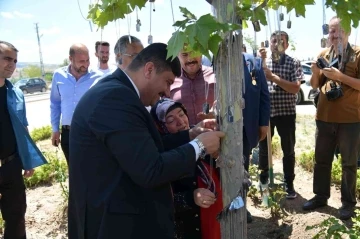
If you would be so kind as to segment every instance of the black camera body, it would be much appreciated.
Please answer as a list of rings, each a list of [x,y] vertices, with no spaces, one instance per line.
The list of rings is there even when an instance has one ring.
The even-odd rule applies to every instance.
[[[343,92],[341,86],[342,85],[338,85],[334,82],[332,82],[330,83],[331,89],[327,91],[326,92],[326,96],[329,101],[333,101],[338,99],[339,98],[343,96]]]
[[[333,67],[338,68],[339,64],[338,66],[338,60],[337,58],[332,62],[329,64],[327,60],[325,58],[321,57],[319,59],[318,57],[316,64],[319,69],[321,69]]]
[[[322,57],[320,57],[319,59],[318,57],[316,64],[319,69],[323,69],[328,67],[329,65],[327,61]]]

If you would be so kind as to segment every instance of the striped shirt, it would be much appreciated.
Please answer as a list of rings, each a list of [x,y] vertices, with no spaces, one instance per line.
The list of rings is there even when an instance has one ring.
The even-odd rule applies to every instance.
[[[271,109],[270,113],[270,117],[290,115],[296,115],[296,94],[290,93],[286,91],[279,86],[274,83],[275,82],[268,81],[268,85],[270,94]],[[266,62],[267,67],[275,74],[281,78],[288,81],[293,82],[299,81],[304,77],[301,65],[299,61],[285,54],[285,63],[282,65],[272,61],[272,59],[267,59]]]

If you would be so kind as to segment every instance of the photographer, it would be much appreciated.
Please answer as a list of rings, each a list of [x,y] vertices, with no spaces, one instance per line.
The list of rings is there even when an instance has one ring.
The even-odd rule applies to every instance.
[[[303,206],[303,210],[312,210],[327,205],[327,200],[330,196],[331,171],[332,163],[336,146],[338,146],[342,159],[342,173],[341,196],[342,206],[339,210],[339,218],[343,220],[349,220],[354,214],[354,208],[356,204],[356,181],[357,159],[359,155],[360,141],[360,47],[351,47],[348,41],[349,33],[345,33],[340,26],[340,18],[334,17],[330,20],[329,27],[329,42],[331,46],[322,51],[319,56],[317,62],[313,62],[311,66],[312,71],[311,84],[313,88],[319,88],[320,90],[316,116],[316,123],[317,127],[315,149],[315,159],[313,189],[315,197],[306,202]]]
[[[273,136],[275,127],[281,139],[281,146],[283,154],[283,169],[286,186],[286,199],[293,199],[297,197],[293,182],[295,178],[295,151],[296,109],[296,95],[300,89],[300,82],[303,77],[303,73],[301,65],[299,61],[287,55],[285,52],[289,45],[289,37],[287,33],[283,31],[273,32],[270,39],[271,58],[266,59],[268,55],[264,47],[259,50],[261,57],[266,63],[263,68],[268,84],[270,96],[270,117],[271,137]],[[266,138],[259,142],[259,158],[260,180],[261,184],[267,184],[269,176],[268,153],[267,141]]]

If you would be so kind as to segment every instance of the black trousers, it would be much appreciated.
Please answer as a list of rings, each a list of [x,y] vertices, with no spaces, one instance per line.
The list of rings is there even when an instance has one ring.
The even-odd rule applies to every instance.
[[[315,148],[315,164],[314,168],[313,191],[317,196],[324,199],[328,199],[330,196],[331,176],[332,164],[336,147],[338,146],[342,160],[342,171],[341,194],[341,200],[344,206],[350,206],[354,207],[356,204],[356,182],[357,162],[360,152],[360,123],[329,123],[321,121],[316,121],[317,126]]]
[[[252,148],[251,148],[247,138],[246,132],[244,127],[243,129],[243,151],[244,163],[244,167],[247,172],[249,172],[249,164],[250,156]]]
[[[0,167],[0,190],[1,196],[0,203],[1,213],[5,223],[4,239],[25,239],[26,237],[25,225],[26,199],[25,187],[22,174],[22,164],[20,159],[21,158],[17,157],[5,164]]]
[[[283,169],[284,177],[286,184],[290,187],[292,187],[295,176],[294,170],[295,166],[295,150],[294,152],[295,145],[296,115],[288,115],[286,116],[278,116],[270,118],[271,130],[271,136],[273,138],[275,126],[280,137],[281,142],[281,146],[283,153]],[[268,156],[267,139],[265,139],[259,143],[259,169],[263,171],[260,178],[263,182],[262,175],[267,181],[269,168],[268,161]]]
[[[69,140],[70,130],[68,129],[62,128],[61,137],[61,147],[68,165],[69,165]]]

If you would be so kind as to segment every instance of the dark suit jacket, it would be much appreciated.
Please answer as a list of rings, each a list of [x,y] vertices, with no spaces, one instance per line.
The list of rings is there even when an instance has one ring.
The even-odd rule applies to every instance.
[[[268,87],[265,75],[261,67],[261,61],[257,63],[260,64],[259,68],[256,72],[256,85],[253,84],[251,75],[249,71],[249,65],[253,69],[256,63],[254,58],[252,54],[244,53],[243,54],[244,70],[245,92],[244,96],[245,102],[245,107],[243,110],[244,124],[244,128],[249,145],[251,149],[257,146],[259,139],[259,126],[265,126],[269,125],[270,113],[270,101]]]
[[[70,194],[69,201],[69,239],[112,239],[173,238],[174,228],[173,201],[170,182],[178,179],[183,176],[193,175],[195,166],[195,150],[190,144],[186,144],[190,139],[187,131],[174,138],[167,138],[167,148],[181,146],[173,150],[166,152],[161,138],[150,115],[141,102],[133,86],[125,74],[119,69],[112,74],[108,76],[93,87],[84,95],[78,104],[73,116],[70,133],[70,148],[69,183]]]

